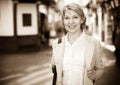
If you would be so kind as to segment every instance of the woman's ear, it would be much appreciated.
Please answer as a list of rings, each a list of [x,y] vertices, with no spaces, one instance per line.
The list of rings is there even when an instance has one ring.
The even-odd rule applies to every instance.
[[[85,17],[81,17],[81,24],[85,22],[86,20],[86,18]]]
[[[82,25],[83,21],[81,18],[81,23]]]
[[[84,18],[81,18],[81,22],[80,23],[82,24],[84,20],[82,19]]]

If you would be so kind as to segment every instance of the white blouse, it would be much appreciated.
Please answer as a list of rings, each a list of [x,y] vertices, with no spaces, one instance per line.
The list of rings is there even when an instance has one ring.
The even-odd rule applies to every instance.
[[[71,45],[69,42],[67,37],[68,35],[65,36],[65,51],[63,61],[63,85],[84,85],[82,84],[83,82],[83,77],[85,65],[84,52],[85,42],[84,44],[84,40],[83,36],[84,38],[84,34],[83,32],[81,36],[80,34],[80,37]]]

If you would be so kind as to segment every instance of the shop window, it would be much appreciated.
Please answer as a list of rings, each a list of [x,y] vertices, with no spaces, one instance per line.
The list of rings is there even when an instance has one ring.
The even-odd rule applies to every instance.
[[[31,18],[31,14],[25,14],[27,13],[23,14],[23,26],[31,26],[31,20],[32,22]]]

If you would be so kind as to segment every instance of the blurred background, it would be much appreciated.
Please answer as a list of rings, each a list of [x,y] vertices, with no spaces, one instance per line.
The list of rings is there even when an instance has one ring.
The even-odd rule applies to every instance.
[[[63,35],[64,33],[63,25],[62,25],[60,12],[63,6],[71,2],[76,2],[80,4],[83,8],[87,18],[86,27],[86,31],[92,36],[97,38],[101,41],[107,44],[113,44],[115,43],[117,31],[120,27],[119,25],[120,21],[120,9],[119,4],[120,6],[120,1],[118,0],[71,0],[0,0],[0,47],[0,51],[18,51],[18,50],[28,46],[28,47],[31,46],[35,47],[40,48],[40,46],[44,44],[49,45],[51,45],[52,40]]]
[[[119,73],[120,71],[119,65],[118,67],[115,62],[116,62],[115,50],[116,48],[120,49],[120,0],[0,0],[0,68],[1,66],[0,73],[0,85],[52,85],[52,76],[51,69],[49,69],[50,60],[51,56],[51,50],[52,52],[51,45],[53,40],[59,37],[62,37],[65,33],[63,25],[61,21],[61,16],[60,12],[64,5],[69,4],[67,3],[75,2],[79,4],[83,7],[85,15],[86,15],[87,19],[86,23],[85,32],[94,37],[100,40],[102,45],[104,48],[105,56],[103,60],[106,67],[105,75],[102,80],[98,81],[99,82],[95,85],[120,85],[120,83],[118,80],[120,77]],[[115,77],[113,80],[113,76]]]

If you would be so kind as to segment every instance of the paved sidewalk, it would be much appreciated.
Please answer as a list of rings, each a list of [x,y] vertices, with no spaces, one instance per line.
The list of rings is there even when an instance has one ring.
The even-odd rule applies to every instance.
[[[6,80],[7,84],[0,84],[1,85],[24,85],[22,84],[27,85],[53,85],[51,84],[52,80],[51,81],[52,77],[49,75],[51,74],[50,70],[49,65],[50,62],[49,62],[51,58],[50,55],[51,57],[51,47],[44,47],[46,48],[41,48],[39,52],[30,52],[29,54],[29,50],[27,53],[26,51],[28,50],[24,50],[24,51],[19,53],[13,54],[8,55],[8,54],[2,56],[1,54],[1,61],[2,59],[1,64],[3,60],[4,63],[1,65],[9,65],[6,67],[9,67],[6,71],[10,71],[11,69],[16,71],[17,69],[20,73],[21,72],[26,71],[27,68],[27,75],[26,72],[25,73],[25,75],[19,77],[21,78],[14,78],[10,79],[10,82],[8,79],[3,81],[4,83]],[[100,80],[96,81],[95,85],[120,85],[120,73],[119,75],[120,70],[120,66],[119,66],[115,64],[116,60],[116,59],[113,52],[115,48],[114,47],[113,45],[110,45],[102,43],[103,49],[103,50],[105,54],[103,58],[103,62],[105,66],[105,71],[103,76]],[[19,81],[19,84],[12,84],[14,83],[16,82],[14,81]],[[43,73],[41,76],[41,72],[43,72],[45,73],[43,77]],[[13,74],[15,75],[15,73],[13,70]],[[21,79],[25,81],[23,81],[21,83]],[[22,71],[19,70],[21,67]],[[4,66],[4,70],[5,72],[5,67]],[[13,60],[14,62],[14,63],[12,62]],[[20,68],[15,68],[18,67]],[[44,68],[39,68],[42,67]],[[45,64],[45,68],[44,66]],[[29,72],[28,70],[29,68]],[[33,70],[30,70],[31,69]],[[30,79],[32,80],[29,80]],[[42,81],[43,80],[45,81]]]

